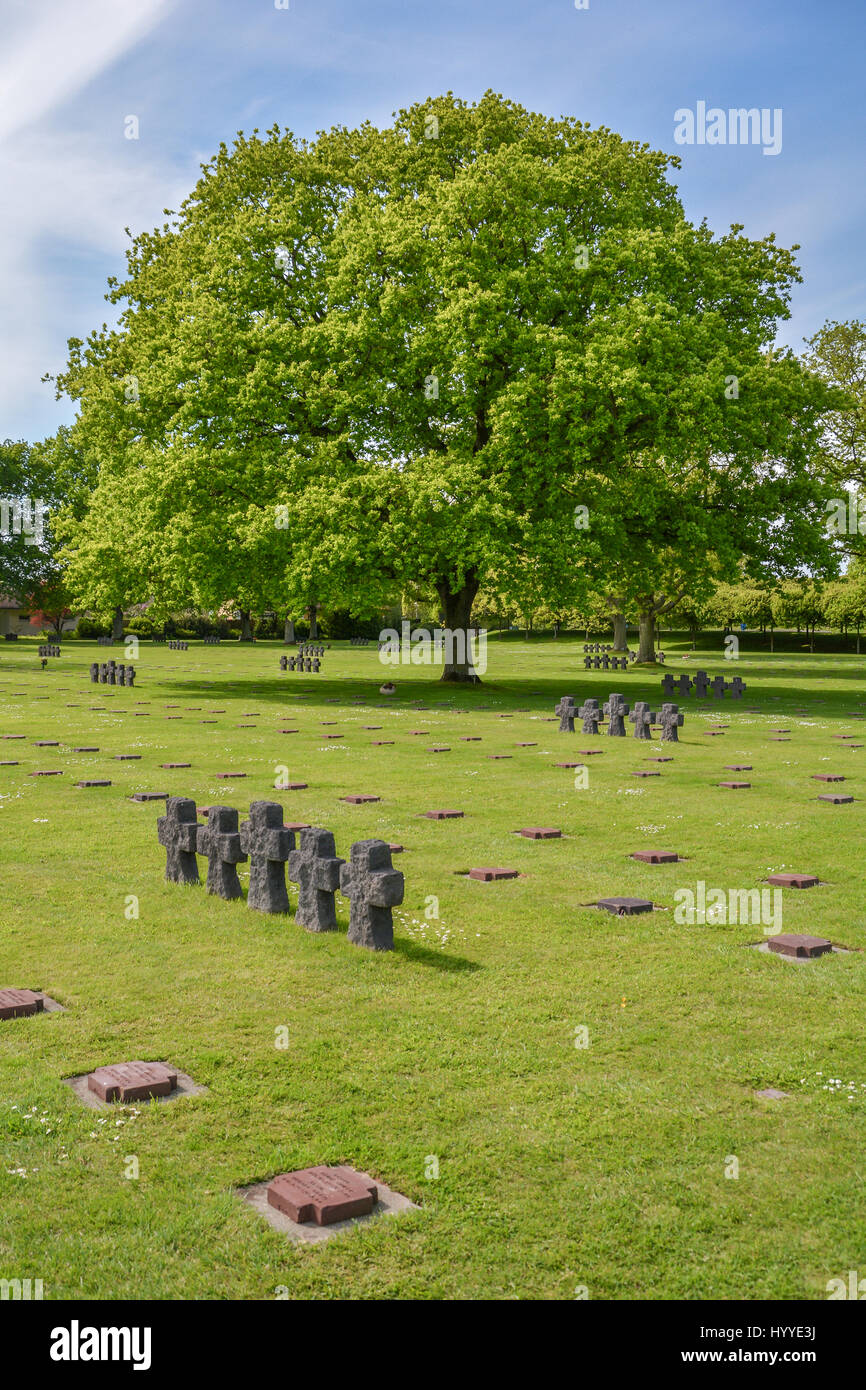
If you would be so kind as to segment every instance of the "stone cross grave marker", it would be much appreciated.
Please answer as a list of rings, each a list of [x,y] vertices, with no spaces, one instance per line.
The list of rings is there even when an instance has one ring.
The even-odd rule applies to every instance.
[[[288,861],[288,877],[299,886],[299,894],[296,921],[307,929],[316,932],[337,930],[334,894],[340,885],[340,870],[344,861],[336,856],[334,836],[330,831],[316,827],[301,829],[299,848],[292,851]]]
[[[290,906],[285,877],[287,861],[295,846],[295,834],[284,827],[282,806],[277,803],[262,800],[251,802],[249,819],[241,824],[239,832],[241,848],[250,859],[250,871],[247,907],[270,913],[290,913]]]
[[[599,722],[602,717],[597,698],[587,698],[578,713],[582,721],[582,733],[597,735]]]
[[[340,892],[350,899],[350,921],[348,939],[354,944],[374,950],[393,950],[393,931],[392,908],[402,903],[404,894],[404,875],[392,867],[390,847],[387,842],[377,839],[370,839],[352,844],[350,862],[342,865],[340,873]]]
[[[676,703],[664,702],[659,715],[659,722],[662,728],[661,741],[678,742],[678,728],[683,726],[684,716]]]
[[[167,881],[185,884],[196,884],[200,882],[196,853],[198,827],[195,801],[184,797],[170,797],[166,804],[166,813],[157,820],[159,842],[167,851],[165,877]]]
[[[647,702],[639,701],[635,703],[634,709],[630,716],[630,720],[634,725],[634,738],[642,740],[651,740],[651,725],[655,720],[656,716]]]
[[[706,698],[708,694],[709,676],[707,672],[703,670],[699,670],[695,673],[694,680],[695,693],[698,698]]]
[[[237,872],[237,864],[246,861],[247,855],[243,852],[238,827],[238,810],[227,806],[211,806],[208,811],[207,826],[197,826],[196,847],[198,853],[208,858],[207,892],[229,900],[243,896]]]
[[[604,706],[604,712],[608,717],[609,722],[607,732],[609,736],[618,736],[625,737],[624,719],[629,713],[629,705],[625,702],[622,693],[612,693]]]
[[[559,732],[574,732],[574,720],[575,704],[574,697],[570,695],[566,695],[561,698],[555,708],[555,712],[560,719]]]

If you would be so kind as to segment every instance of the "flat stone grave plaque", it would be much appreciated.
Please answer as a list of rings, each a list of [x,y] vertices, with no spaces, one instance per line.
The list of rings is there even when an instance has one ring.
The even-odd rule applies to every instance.
[[[468,877],[475,880],[486,882],[518,878],[520,870],[497,867],[480,867],[470,869]]]
[[[565,762],[558,762],[553,765],[559,768],[572,769],[585,765],[580,762],[575,762],[567,761]]]
[[[87,1075],[88,1088],[101,1100],[107,1103],[117,1101],[124,1103],[168,1095],[177,1085],[177,1072],[162,1063],[134,1061],[100,1067]]]
[[[811,959],[826,953],[832,952],[832,944],[829,940],[810,935],[783,933],[767,939],[767,944],[771,952],[787,956],[803,959]]]
[[[33,1015],[44,1010],[44,996],[31,990],[6,988],[0,990],[0,1020],[4,1020]]]
[[[816,875],[797,873],[777,873],[768,876],[766,883],[776,886],[805,889],[816,886],[820,883]]]
[[[439,820],[457,818],[464,818],[464,812],[457,810],[435,810],[424,813],[425,817],[430,819]]]
[[[318,1226],[330,1225],[336,1222],[370,1214],[378,1198],[377,1186],[345,1165],[330,1167],[322,1165],[281,1175],[268,1184],[267,1202],[299,1225],[313,1220]]]
[[[244,772],[232,771],[230,772],[219,772],[215,774],[217,779],[243,779],[248,775]]]
[[[675,862],[679,862],[679,856],[674,852],[658,850],[649,850],[632,853],[630,857],[641,862],[655,865]]]
[[[854,802],[854,796],[846,795],[835,793],[830,794],[819,794],[817,799],[824,802],[828,802],[832,804],[848,804]]]
[[[124,754],[120,755],[113,755],[113,759],[121,761],[137,760],[141,760],[142,755],[130,754]]]
[[[51,740],[42,740],[38,741],[34,741],[34,746],[39,747],[52,747],[59,746],[59,741]]]
[[[610,897],[597,900],[596,906],[614,915],[622,916],[629,915],[635,915],[653,911],[653,905],[652,901],[628,897]]]
[[[160,764],[161,769],[173,769],[190,768],[192,763],[187,762],[171,762]]]
[[[12,760],[0,760],[0,766],[18,766],[20,762]]]
[[[368,1221],[418,1209],[415,1203],[366,1174],[343,1165],[331,1168],[323,1165],[279,1176],[270,1182],[261,1182],[240,1190],[238,1195],[264,1217],[272,1227],[295,1243],[318,1244]],[[342,1203],[362,1201],[366,1210],[357,1215],[340,1218],[336,1213]],[[297,1222],[288,1214],[291,1207],[307,1219]],[[335,1174],[343,1174],[343,1180],[333,1178]]]
[[[738,771],[749,771],[753,770],[752,765],[740,764],[732,764],[728,765],[724,765],[725,770]]]
[[[725,781],[718,784],[720,788],[735,789],[748,789],[752,785],[748,782],[738,781]]]
[[[77,782],[75,786],[80,788],[97,787],[107,787],[112,785],[111,781],[107,779],[84,779]]]
[[[134,802],[141,803],[163,800],[168,800],[168,793],[137,792],[131,795],[128,799]]]
[[[632,772],[630,775],[637,778],[660,777],[660,772],[653,770],[643,770],[641,771]]]
[[[77,747],[73,747],[71,751],[78,753],[83,753],[96,752],[100,751],[98,747],[92,746],[79,746]]]
[[[515,832],[522,836],[533,840],[546,839],[561,838],[563,832],[559,829],[547,827],[526,827]]]
[[[42,770],[38,771],[35,771],[29,774],[32,777],[63,775],[62,770]]]
[[[380,797],[375,795],[354,794],[339,798],[343,801],[350,804],[361,804],[380,801]]]
[[[811,774],[812,779],[830,783],[839,782],[846,780],[844,776],[840,775],[826,774]]]

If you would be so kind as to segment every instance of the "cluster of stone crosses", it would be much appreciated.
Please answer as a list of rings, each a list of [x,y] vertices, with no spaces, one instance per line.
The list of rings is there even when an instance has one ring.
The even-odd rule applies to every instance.
[[[218,636],[204,636],[203,641],[203,645],[219,645],[222,639]]]
[[[196,854],[208,858],[206,892],[230,901],[243,896],[236,865],[250,860],[247,907],[268,913],[289,914],[291,910],[285,874],[299,889],[295,920],[312,932],[337,931],[335,891],[350,899],[349,942],[378,951],[393,949],[392,908],[403,902],[405,876],[392,866],[390,844],[378,838],[352,843],[349,862],[336,855],[334,833],[318,827],[285,826],[281,804],[257,800],[250,804],[249,819],[239,824],[239,812],[230,806],[212,806],[206,809],[207,824],[198,824],[196,802],[190,798],[172,797],[166,801],[166,814],[158,818],[158,841],[167,851],[166,880],[185,885],[200,883]],[[299,848],[295,844],[295,830],[300,834]]]
[[[308,642],[299,642],[297,644],[298,654],[306,658],[307,656],[314,657],[323,657],[325,649],[324,644],[316,644]]]
[[[321,667],[321,662],[318,656],[314,657],[300,655],[289,657],[282,655],[279,662],[281,671],[302,671],[319,673]]]
[[[664,703],[658,713],[651,710],[649,703],[641,701],[636,702],[632,711],[621,693],[612,693],[601,709],[596,698],[587,698],[578,710],[575,706],[575,697],[568,695],[562,697],[554,709],[560,720],[559,731],[574,733],[574,718],[579,717],[582,721],[582,733],[592,735],[599,735],[599,723],[606,717],[608,721],[607,735],[626,737],[625,717],[634,725],[634,738],[651,741],[651,725],[658,724],[661,728],[661,740],[667,742],[678,742],[678,728],[683,727],[684,717],[676,703]]]
[[[350,645],[355,646],[365,646],[369,645],[370,639],[366,637],[352,637],[350,640]]]
[[[38,654],[40,658],[53,657],[59,657],[61,654],[61,646],[58,644],[40,644],[38,648]]]
[[[90,677],[91,683],[99,683],[129,687],[133,687],[136,675],[135,667],[131,665],[119,664],[112,660],[106,663],[90,663]]]
[[[667,696],[672,696],[675,692],[681,696],[688,696],[693,689],[698,698],[706,698],[711,695],[719,699],[723,698],[726,692],[734,699],[740,699],[747,688],[746,684],[737,676],[727,683],[722,675],[711,679],[707,672],[700,670],[696,672],[693,681],[686,673],[676,678],[671,673],[667,673],[661,683],[663,693]]]
[[[107,636],[101,636],[97,638],[97,644],[101,646],[109,646],[113,645],[114,638]]]
[[[187,651],[189,648],[189,643],[185,640],[168,640],[167,645],[168,649],[172,650]]]

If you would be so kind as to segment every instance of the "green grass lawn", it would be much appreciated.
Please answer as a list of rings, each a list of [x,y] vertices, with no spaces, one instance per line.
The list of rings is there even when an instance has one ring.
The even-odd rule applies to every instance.
[[[43,1278],[46,1298],[271,1299],[282,1285],[293,1298],[574,1298],[581,1285],[592,1299],[825,1299],[827,1280],[865,1267],[866,937],[862,877],[866,753],[832,737],[865,731],[864,660],[851,656],[690,654],[666,638],[669,668],[742,676],[749,686],[743,702],[687,699],[679,746],[562,733],[548,719],[562,693],[660,701],[660,672],[585,672],[578,640],[491,642],[486,683],[473,690],[441,686],[435,668],[399,667],[396,694],[383,709],[376,648],[333,647],[319,676],[279,672],[280,644],[193,646],[185,653],[142,644],[134,690],[89,685],[88,663],[124,655],[73,641],[42,673],[34,642],[0,643],[0,733],[27,737],[0,743],[0,798],[0,986],[45,990],[67,1011],[0,1023],[0,1278]],[[347,944],[348,901],[337,895],[340,934],[322,935],[167,882],[155,824],[162,805],[127,800],[138,789],[194,796],[199,806],[278,799],[288,819],[331,828],[344,858],[353,841],[378,835],[406,846],[394,861],[407,880],[392,954],[371,954]],[[360,1226],[316,1248],[295,1248],[235,1195],[236,1187],[314,1163],[350,1163],[412,1198],[421,1210]],[[784,931],[819,934],[856,950],[797,965],[749,948],[763,927],[676,924],[674,891],[693,886],[750,889],[778,869],[817,872],[825,886],[783,893]],[[61,1078],[132,1058],[166,1059],[209,1089],[199,1096],[103,1113],[83,1108]],[[607,894],[651,897],[665,911],[616,919],[586,904]],[[491,863],[521,870],[520,879],[483,884],[459,872]],[[650,868],[628,857],[648,846],[676,850],[687,862]],[[719,790],[732,762],[752,763],[751,791]],[[587,786],[554,764],[592,745]],[[512,832],[531,824],[562,828],[563,839],[531,843]],[[465,810],[464,820],[432,822],[421,813],[444,806]],[[308,790],[274,791],[281,765]],[[380,795],[380,803],[350,807],[338,798],[353,792]],[[833,806],[815,798],[835,789],[854,795],[854,804]],[[111,777],[111,788],[76,789],[79,777]],[[809,778],[822,771],[846,775],[834,789]],[[756,1097],[767,1086],[790,1093],[780,1102]],[[641,781],[628,775],[649,765],[662,776]],[[126,1178],[127,1157],[138,1157],[140,1177]],[[248,777],[222,783],[214,774],[234,769]],[[774,727],[790,728],[790,742],[771,742]],[[723,738],[702,732],[722,715]]]

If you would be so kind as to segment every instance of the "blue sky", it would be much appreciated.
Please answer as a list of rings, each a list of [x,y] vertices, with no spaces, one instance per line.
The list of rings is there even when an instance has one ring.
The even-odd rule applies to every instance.
[[[774,231],[782,245],[797,243],[804,277],[780,337],[796,348],[827,319],[866,318],[863,53],[866,49],[866,2],[856,0],[589,0],[586,10],[562,0],[287,0],[185,0],[0,0],[0,171],[5,203],[0,225],[0,312],[4,326],[0,378],[0,437],[41,438],[72,418],[72,407],[39,378],[62,367],[67,337],[83,336],[112,315],[103,298],[107,276],[123,273],[127,225],[134,233],[162,222],[164,207],[176,208],[221,141],[230,143],[237,131],[280,124],[305,137],[336,124],[387,123],[393,110],[448,90],[471,101],[490,88],[547,115],[570,115],[681,156],[682,168],[674,175],[688,215],[720,232],[736,221],[757,238]],[[775,156],[752,144],[675,144],[675,112],[706,107],[782,109],[782,147]],[[124,138],[127,116],[138,116],[139,139]]]

